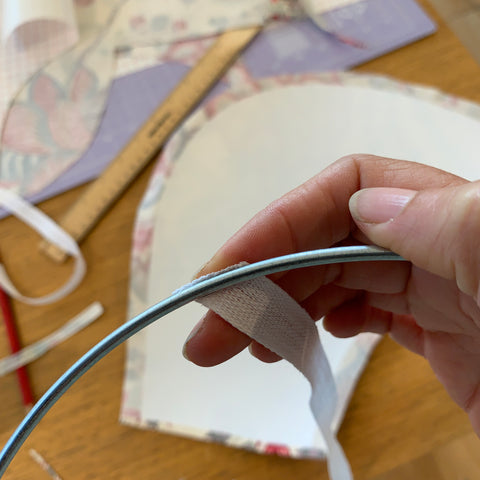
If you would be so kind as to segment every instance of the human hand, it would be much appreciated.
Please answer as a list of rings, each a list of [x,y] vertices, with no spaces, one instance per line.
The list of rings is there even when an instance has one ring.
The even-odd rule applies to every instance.
[[[356,155],[341,159],[316,176],[265,208],[233,236],[199,272],[198,276],[213,272],[242,261],[253,262],[290,253],[334,246],[364,243],[379,245],[401,255],[407,262],[375,262],[340,264],[312,267],[277,274],[270,277],[305,308],[315,321],[324,317],[324,327],[335,336],[348,337],[363,332],[389,333],[398,343],[426,358],[452,398],[466,411],[476,432],[480,436],[480,182],[469,182],[457,176],[420,164],[364,155]],[[210,366],[223,362],[248,346],[253,355],[264,361],[276,361],[278,357],[237,330],[210,310],[186,340],[184,355],[197,365]]]

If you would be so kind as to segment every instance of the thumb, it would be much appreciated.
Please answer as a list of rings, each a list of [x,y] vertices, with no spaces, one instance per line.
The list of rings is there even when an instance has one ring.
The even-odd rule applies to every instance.
[[[480,274],[480,182],[475,182],[449,187],[417,191],[392,188],[371,188],[358,191],[350,199],[349,207],[354,220],[358,227],[373,243],[398,253],[418,267],[445,278],[456,281],[458,286],[464,293],[477,297]]]

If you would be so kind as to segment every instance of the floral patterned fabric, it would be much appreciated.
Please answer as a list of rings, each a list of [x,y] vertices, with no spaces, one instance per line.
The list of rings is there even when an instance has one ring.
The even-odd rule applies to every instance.
[[[3,126],[0,155],[0,187],[11,189],[23,196],[32,195],[48,185],[78,159],[87,148],[97,131],[114,73],[116,51],[134,46],[177,42],[186,39],[213,35],[228,29],[261,24],[272,18],[297,16],[301,14],[301,7],[294,0],[237,0],[234,5],[228,1],[194,0],[175,2],[160,2],[153,0],[77,0],[76,5],[80,39],[73,49],[68,49],[49,63],[61,50],[62,41],[57,41],[54,45],[47,43],[43,50],[32,53],[27,49],[0,50],[0,122]]]

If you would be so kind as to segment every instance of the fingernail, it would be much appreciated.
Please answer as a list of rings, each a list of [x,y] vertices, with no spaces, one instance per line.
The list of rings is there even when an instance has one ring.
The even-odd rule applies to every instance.
[[[190,360],[188,356],[187,351],[188,343],[201,331],[203,326],[204,326],[204,317],[202,317],[202,319],[197,323],[188,336],[183,346],[182,353],[185,359]]]
[[[203,276],[204,275],[203,273],[211,262],[211,260],[209,260],[200,267],[196,272],[192,278],[192,280],[194,280]]]
[[[350,211],[354,219],[360,222],[365,223],[379,224],[387,222],[393,219],[399,215],[416,194],[417,192],[413,190],[390,188],[369,188],[358,191],[350,198],[349,205]]]
[[[225,261],[220,250],[215,253],[213,257],[204,264],[197,272],[192,279],[195,279],[207,274],[208,274],[226,267]]]

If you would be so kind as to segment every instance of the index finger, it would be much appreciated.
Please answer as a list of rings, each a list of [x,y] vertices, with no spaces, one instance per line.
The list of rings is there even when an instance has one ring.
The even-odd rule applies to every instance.
[[[368,155],[353,155],[340,159],[309,180],[272,203],[256,215],[221,247],[209,262],[197,273],[197,277],[220,270],[238,262],[245,261],[251,263],[273,257],[312,249],[327,248],[347,238],[354,227],[348,207],[349,198],[357,191],[364,188],[381,187],[407,188],[417,190],[434,187],[441,187],[467,182],[463,178],[423,164]]]
[[[243,261],[251,263],[281,255],[320,248],[326,248],[348,239],[355,228],[348,207],[350,197],[359,189],[377,187],[393,187],[419,190],[434,187],[443,187],[467,182],[462,178],[441,170],[421,164],[367,155],[352,155],[340,159],[306,182],[272,203],[256,215],[220,248],[210,261],[198,272],[197,276],[205,275]],[[252,341],[210,310],[187,340],[184,349],[185,356],[195,363],[206,366],[221,363],[244,349]],[[321,286],[330,283],[339,273],[340,266],[336,265],[304,270],[299,270],[281,274],[280,285],[299,302]],[[276,359],[255,346],[254,350],[264,359]]]

